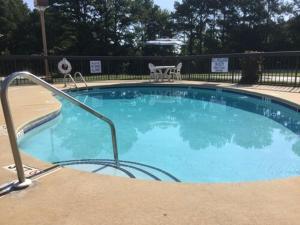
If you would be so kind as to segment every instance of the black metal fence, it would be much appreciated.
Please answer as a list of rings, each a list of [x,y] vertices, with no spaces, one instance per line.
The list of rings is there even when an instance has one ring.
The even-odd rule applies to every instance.
[[[256,83],[261,84],[284,85],[293,86],[300,86],[300,51],[294,52],[280,52],[258,53],[226,54],[210,55],[162,57],[158,56],[152,57],[102,56],[66,56],[72,65],[72,74],[77,71],[81,72],[87,81],[106,80],[119,80],[142,79],[149,79],[149,74],[148,63],[152,63],[155,65],[176,65],[180,62],[184,63],[181,73],[184,80],[212,81],[217,82],[226,82],[237,83],[241,81],[243,65],[253,58],[258,59],[258,68],[259,78]],[[42,77],[44,76],[44,56],[13,56],[0,56],[0,79],[16,71],[25,70]],[[48,61],[50,73],[55,83],[62,83],[62,76],[59,72],[57,67],[58,63],[64,56],[48,56]],[[228,71],[215,73],[211,69],[212,58],[228,58]],[[101,74],[92,74],[90,70],[90,61],[101,60],[102,70]],[[26,80],[19,79],[14,84],[28,84]]]

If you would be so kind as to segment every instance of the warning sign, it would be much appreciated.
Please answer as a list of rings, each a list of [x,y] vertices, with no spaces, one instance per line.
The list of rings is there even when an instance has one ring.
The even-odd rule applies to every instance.
[[[102,73],[102,68],[101,61],[90,61],[90,72],[93,74]]]
[[[6,125],[0,125],[0,136],[8,135],[7,134],[7,130]]]
[[[226,72],[224,73],[228,72],[228,66],[229,58],[212,58],[211,65],[211,71],[214,72]]]
[[[25,177],[29,177],[34,175],[40,172],[40,170],[39,169],[24,165],[23,166]],[[12,172],[16,173],[17,171],[16,172],[16,168],[15,164],[11,164],[13,165],[4,166],[3,168]]]

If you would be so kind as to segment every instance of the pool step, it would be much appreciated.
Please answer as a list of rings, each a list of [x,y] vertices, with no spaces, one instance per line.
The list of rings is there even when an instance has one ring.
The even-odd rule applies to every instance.
[[[126,161],[119,161],[119,166],[117,166],[113,160],[105,159],[87,159],[83,160],[73,160],[57,162],[53,163],[65,167],[72,168],[89,172],[100,174],[119,176],[140,179],[162,181],[167,181],[180,182],[180,180],[171,174],[159,168],[144,164],[136,162]]]

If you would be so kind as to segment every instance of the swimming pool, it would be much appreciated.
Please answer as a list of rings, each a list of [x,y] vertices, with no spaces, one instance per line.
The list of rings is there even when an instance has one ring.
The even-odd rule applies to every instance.
[[[112,175],[169,181],[196,182],[238,182],[266,180],[296,176],[300,175],[300,116],[296,109],[270,99],[235,93],[218,89],[204,89],[188,87],[159,87],[133,87],[97,88],[90,90],[70,92],[72,96],[112,119],[116,126],[121,164],[120,168],[115,168],[112,163],[113,155],[109,126],[71,103],[61,100],[63,106],[60,115],[50,122],[40,126],[25,134],[19,141],[20,148],[27,153],[47,162],[58,163],[65,166],[91,172]]]

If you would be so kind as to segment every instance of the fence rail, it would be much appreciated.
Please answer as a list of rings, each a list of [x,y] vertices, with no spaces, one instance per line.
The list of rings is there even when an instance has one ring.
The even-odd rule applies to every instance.
[[[77,71],[81,72],[87,81],[124,79],[122,80],[137,79],[149,79],[149,74],[148,63],[152,63],[155,65],[176,65],[180,62],[183,62],[182,74],[182,78],[186,80],[212,81],[219,82],[227,82],[236,83],[240,82],[242,77],[243,65],[254,58],[259,61],[258,66],[259,79],[256,82],[260,84],[285,85],[292,86],[300,86],[300,51],[295,51],[291,52],[277,52],[255,53],[243,53],[227,54],[207,55],[185,56],[145,56],[141,57],[127,56],[69,56],[65,57],[72,63],[72,75]],[[27,56],[11,55],[9,56],[0,56],[0,79],[14,72],[26,70],[41,77],[44,77],[44,61],[45,57],[41,56]],[[59,83],[63,82],[63,75],[59,74],[57,67],[58,63],[64,56],[48,56],[49,70],[54,82]],[[212,58],[229,58],[228,68],[228,72],[222,73],[215,73],[211,72],[211,64]],[[100,60],[102,67],[102,74],[92,74],[90,70],[90,61]],[[28,81],[24,79],[19,79],[14,82],[15,85],[26,84]]]

